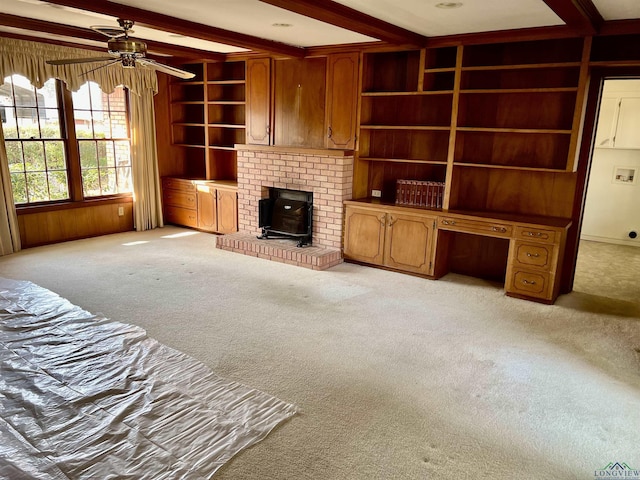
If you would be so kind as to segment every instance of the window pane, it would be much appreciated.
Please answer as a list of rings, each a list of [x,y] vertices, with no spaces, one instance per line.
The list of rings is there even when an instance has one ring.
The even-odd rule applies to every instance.
[[[75,124],[76,135],[78,139],[84,139],[93,138],[93,134],[91,116],[91,111],[80,111],[74,110]]]
[[[61,141],[45,141],[45,150],[46,156],[47,166],[49,170],[66,170],[66,159],[64,147],[64,143]]]
[[[18,122],[18,127],[19,137],[23,139],[40,138],[39,123],[36,108],[17,108]]]
[[[110,138],[110,132],[109,119],[105,112],[101,111],[93,111],[93,118],[94,138]]]
[[[117,169],[113,168],[100,169],[100,181],[102,193],[103,195],[108,194],[113,194],[117,193],[116,182],[116,170]]]
[[[97,167],[97,162],[96,147],[95,142],[91,141],[80,141],[79,144],[80,157],[81,165],[82,169],[87,168],[93,168]]]
[[[72,93],[72,100],[75,110],[90,110],[91,108],[90,98],[89,91],[89,84],[92,82],[88,82],[82,85],[78,91]]]
[[[15,101],[15,105],[19,107],[36,107],[36,95],[35,90],[27,78],[17,75],[13,75],[10,80],[13,84],[13,89]]]
[[[50,171],[48,175],[50,194],[51,200],[61,200],[69,198],[68,185],[67,175],[66,171]]]
[[[27,203],[26,178],[24,173],[11,173],[11,179],[14,202],[17,204]]]
[[[58,109],[39,109],[40,119],[40,129],[42,138],[61,138],[60,126],[58,114]]]
[[[83,192],[85,196],[96,196],[100,195],[100,190],[99,179],[98,177],[99,173],[97,169],[83,169],[82,174]]]
[[[10,172],[24,172],[24,167],[22,155],[22,146],[21,142],[10,141],[5,143],[7,153],[9,168]]]
[[[119,139],[124,138],[128,138],[128,132],[127,117],[126,112],[111,112],[111,120],[112,138],[117,138]]]
[[[17,124],[15,120],[14,114],[14,110],[9,107],[0,106],[0,114],[2,114],[2,124],[3,134],[5,139],[9,139],[18,138],[17,128]],[[1,97],[0,101],[2,101]]]
[[[46,167],[44,155],[44,147],[42,142],[38,141],[29,141],[27,142],[23,142],[24,158],[26,169],[28,171],[45,171]]]
[[[47,176],[45,172],[32,172],[27,174],[27,182],[28,202],[40,202],[49,200]]]
[[[96,141],[97,146],[99,166],[104,167],[108,166],[111,167],[115,166],[115,158],[113,150],[113,142],[109,141]]]

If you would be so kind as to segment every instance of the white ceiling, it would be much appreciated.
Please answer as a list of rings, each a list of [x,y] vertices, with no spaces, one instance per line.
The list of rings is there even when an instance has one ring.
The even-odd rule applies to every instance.
[[[300,47],[322,46],[376,41],[376,39],[322,22],[255,0],[111,0],[112,2],[168,15],[186,20]],[[564,25],[563,21],[541,0],[456,0],[463,4],[460,8],[445,9],[435,7],[441,0],[336,0],[341,4],[416,33],[429,37],[525,28]],[[2,13],[72,26],[87,28],[93,25],[117,25],[116,18],[46,3],[39,0],[2,0]],[[247,51],[242,48],[189,37],[178,37],[170,33],[134,25],[134,37],[138,38],[222,53]],[[640,0],[591,0],[605,20],[640,19]],[[89,45],[97,45],[92,41],[75,39],[37,32],[23,30],[0,25],[0,35],[4,32],[68,41]],[[90,9],[91,0],[86,1]]]

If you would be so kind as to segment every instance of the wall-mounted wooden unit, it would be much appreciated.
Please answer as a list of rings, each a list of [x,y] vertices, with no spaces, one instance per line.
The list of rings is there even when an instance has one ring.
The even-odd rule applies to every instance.
[[[190,178],[233,180],[237,178],[236,156],[234,149],[235,144],[245,142],[245,64],[242,60],[231,62],[207,62],[185,65],[184,68],[196,74],[193,79],[185,80],[173,79],[170,88],[171,122],[172,144],[181,148],[180,154],[184,157],[184,176]]]
[[[366,53],[364,57],[360,111],[358,163],[355,168],[354,187],[355,197],[368,196],[371,190],[381,190],[383,199],[388,200],[395,198],[395,181],[401,178],[444,181],[446,174],[454,103],[455,71],[458,47],[443,48],[400,52],[388,52]]]
[[[494,228],[496,220],[507,214],[526,224],[528,218],[540,228],[546,225],[570,224],[576,187],[576,162],[588,74],[590,39],[571,38],[434,48],[401,52],[365,52],[361,86],[358,154],[354,168],[354,198],[367,199],[374,190],[381,190],[383,203],[394,202],[397,179],[444,181],[446,185],[442,213],[457,215],[456,224],[460,224],[460,215],[468,215],[467,220]],[[564,244],[558,241],[546,248],[554,260],[542,273],[533,266],[519,264],[514,240],[493,240],[480,230],[472,232],[438,225],[448,233],[437,236],[441,245],[434,250],[434,275],[438,276],[457,264],[449,259],[449,247],[460,252],[489,248],[493,253],[477,263],[475,274],[503,278],[510,293],[552,302],[557,295],[559,270]],[[533,274],[545,277],[544,291],[534,291],[541,283]],[[516,266],[531,275],[513,271]],[[565,239],[567,229],[564,225],[560,229]]]

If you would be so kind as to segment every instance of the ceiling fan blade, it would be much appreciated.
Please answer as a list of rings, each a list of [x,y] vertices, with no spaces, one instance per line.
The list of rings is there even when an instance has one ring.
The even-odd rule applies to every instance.
[[[52,65],[61,65],[72,64],[85,63],[105,61],[109,61],[115,58],[111,56],[109,57],[91,57],[87,58],[65,59],[51,60],[47,60],[46,63]]]
[[[120,62],[120,59],[118,58],[116,59],[111,59],[112,61],[106,64],[101,65],[90,70],[86,71],[81,74],[81,76],[84,76],[91,72],[92,72],[99,69],[104,68],[110,65]]]
[[[106,36],[110,38],[116,38],[127,35],[127,31],[123,28],[107,26],[93,25],[95,26],[90,26],[91,29]],[[129,33],[133,33],[131,30]]]
[[[137,62],[144,66],[148,66],[157,70],[164,73],[178,77],[184,79],[192,79],[196,74],[189,72],[173,67],[167,65],[161,64],[153,60],[146,58],[142,59],[137,59]]]

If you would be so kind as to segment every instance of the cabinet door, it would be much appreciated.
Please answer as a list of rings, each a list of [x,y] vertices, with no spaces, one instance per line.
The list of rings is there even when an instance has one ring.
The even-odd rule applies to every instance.
[[[217,231],[220,233],[232,233],[238,231],[237,208],[237,193],[235,190],[217,189],[217,206],[218,226]]]
[[[390,267],[412,272],[430,275],[432,273],[433,229],[435,218],[427,216],[389,213],[386,232],[385,249],[385,265]]]
[[[217,231],[216,199],[216,192],[215,188],[207,186],[199,185],[197,195],[197,224],[199,229],[210,231]]]
[[[344,254],[345,258],[383,266],[384,254],[384,250],[386,215],[383,211],[346,206],[346,214],[344,240]]]
[[[271,61],[268,57],[259,59],[249,59],[246,63],[246,144],[269,145],[271,129],[270,125],[271,109]]]
[[[326,148],[353,149],[355,146],[356,108],[358,81],[359,54],[355,52],[329,55],[327,61],[327,97],[326,120],[326,130],[327,134],[326,143]]]
[[[636,149],[640,148],[640,135],[637,134],[640,130],[640,98],[624,97],[621,98],[614,144],[615,148]]]
[[[612,147],[615,134],[615,126],[617,119],[619,98],[602,98],[600,106],[595,141],[595,147]]]

